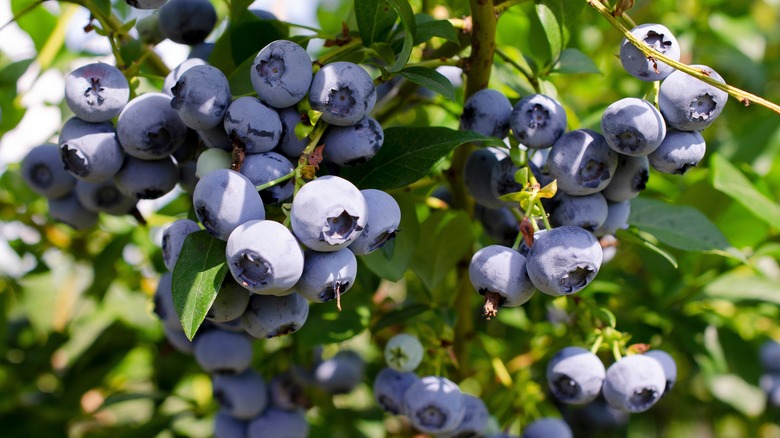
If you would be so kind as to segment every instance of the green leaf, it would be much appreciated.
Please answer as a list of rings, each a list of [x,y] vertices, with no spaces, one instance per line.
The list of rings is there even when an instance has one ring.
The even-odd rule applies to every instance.
[[[556,62],[561,54],[563,43],[563,7],[562,0],[536,0],[535,9],[547,39],[550,49],[550,62]]]
[[[228,269],[225,256],[226,242],[212,237],[205,229],[191,234],[186,237],[172,275],[172,284],[174,305],[186,335],[191,340],[204,320],[207,313],[213,303]]]
[[[713,187],[741,204],[757,217],[776,229],[780,229],[780,205],[774,202],[756,189],[747,177],[725,158],[718,153],[714,153],[711,160]]]
[[[35,46],[36,51],[40,52],[52,33],[57,23],[57,18],[44,7],[39,0],[11,0],[10,4],[12,13],[16,14],[27,8],[31,8],[16,20],[18,26],[31,37]],[[6,39],[8,34],[6,32]]]
[[[459,45],[460,44],[457,31],[451,23],[447,20],[435,20],[427,14],[418,14],[415,16],[416,26],[416,31],[414,37],[414,46],[427,41],[434,37],[439,37]]]
[[[449,100],[455,100],[455,91],[450,81],[443,75],[437,71],[431,68],[419,66],[411,66],[403,69],[398,73],[403,77],[417,84],[425,87],[443,96]]]
[[[473,236],[469,217],[464,211],[446,210],[440,210],[431,214],[421,226],[419,243],[412,262],[412,269],[420,278],[429,290],[433,290],[443,281],[448,272],[454,269],[459,260],[472,250]]]
[[[342,311],[338,310],[334,301],[310,306],[310,312],[305,325],[298,332],[294,334],[296,342],[300,348],[309,348],[318,345],[343,342],[358,335],[370,325],[371,310],[366,304],[357,305],[351,302],[353,292],[351,291],[342,297]],[[357,291],[354,293],[362,293],[368,291]]]
[[[578,49],[572,48],[567,48],[562,52],[558,61],[553,68],[552,72],[557,73],[566,74],[589,73],[600,74],[601,72],[592,59]]]
[[[389,0],[388,2],[400,17],[402,24],[404,28],[403,45],[402,49],[397,58],[395,63],[388,69],[392,72],[397,72],[403,69],[410,57],[414,44],[414,36],[416,32],[416,25],[413,11],[408,0]]]
[[[254,0],[232,0],[229,2],[230,8],[230,15],[233,20],[237,18],[243,13],[247,11],[248,7],[252,4]]]
[[[735,270],[719,277],[705,286],[703,293],[707,297],[727,300],[733,302],[744,301],[742,300],[774,303],[780,305],[780,283],[774,280],[759,276],[748,270]]]
[[[766,402],[766,396],[761,389],[748,383],[737,375],[733,374],[716,375],[706,381],[711,392],[716,398],[732,407],[743,414],[750,417],[755,417],[759,415],[764,411]]]
[[[251,69],[254,62],[254,57],[249,57],[240,64],[235,69],[228,77],[231,94],[235,96],[249,95],[255,93],[255,91],[251,81]]]
[[[432,309],[428,305],[420,303],[414,303],[416,304],[411,304],[400,309],[389,312],[381,316],[374,325],[371,330],[373,334],[385,328],[405,321],[409,319],[422,314]]]
[[[461,131],[440,127],[391,127],[384,131],[385,137],[384,144],[378,153],[366,163],[353,167],[343,169],[342,176],[348,179],[361,188],[374,188],[384,190],[406,186],[425,176],[441,159],[459,145],[470,142],[482,142],[487,146],[500,146],[504,144],[498,139],[483,136],[472,131]]]
[[[678,267],[678,263],[675,257],[666,251],[657,246],[658,242],[653,236],[635,229],[629,230],[618,230],[616,236],[621,241],[625,241],[640,245],[658,254],[668,261],[676,270]],[[652,237],[652,241],[647,239]]]
[[[416,211],[416,206],[413,197],[401,194],[395,196],[401,211],[401,222],[395,238],[392,253],[388,254],[384,251],[377,251],[360,257],[361,261],[366,264],[368,268],[378,276],[391,281],[399,281],[404,275],[410,264],[419,239],[419,224]]]
[[[385,0],[355,0],[354,4],[355,14],[360,35],[364,46],[369,47],[376,42],[385,42],[390,30],[391,30],[397,19],[398,15]]]

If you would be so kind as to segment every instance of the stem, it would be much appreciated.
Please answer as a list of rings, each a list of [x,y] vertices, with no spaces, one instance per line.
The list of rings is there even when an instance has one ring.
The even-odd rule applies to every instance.
[[[727,93],[747,106],[752,102],[765,107],[780,115],[780,106],[761,97],[722,82],[717,81],[703,73],[701,70],[679,62],[669,58],[645,44],[638,39],[598,0],[585,0],[611,23],[613,27],[621,32],[625,37],[629,41],[644,54],[668,65]]]
[[[511,7],[520,4],[530,0],[506,0],[496,5],[494,9],[496,16],[500,16],[507,10]]]
[[[612,344],[612,349],[613,355],[616,361],[618,361],[622,359],[622,355],[620,351],[619,344],[618,340],[614,340]]]
[[[544,209],[540,199],[535,201],[537,206],[541,211],[542,212],[541,217],[545,226],[546,230],[550,230],[553,228],[550,223],[548,217],[548,215]]]
[[[362,40],[356,36],[355,38],[345,44],[334,49],[329,51],[318,58],[314,63],[318,65],[323,65],[330,59],[336,56],[353,49],[356,46],[362,44]]]
[[[405,66],[405,68],[410,67],[424,67],[435,68],[441,66],[457,66],[460,64],[460,60],[450,59],[444,59],[436,58],[438,59],[433,59],[421,61],[417,63],[410,63]]]
[[[604,339],[604,335],[599,335],[596,339],[590,350],[595,355],[603,343]]]
[[[296,169],[294,170],[295,182],[294,194],[296,194],[304,184],[304,168],[309,167],[314,165],[309,161],[313,153],[325,131],[329,125],[324,120],[319,120],[310,134],[310,141],[300,156]]]
[[[259,191],[275,186],[292,178],[295,176],[296,173],[293,169],[293,171],[278,178],[260,185],[256,185],[256,190]]]
[[[520,72],[529,82],[537,93],[540,92],[540,85],[537,79],[532,72],[526,69],[526,68],[515,61],[507,54],[502,50],[500,48],[496,48],[495,51],[497,55]]]

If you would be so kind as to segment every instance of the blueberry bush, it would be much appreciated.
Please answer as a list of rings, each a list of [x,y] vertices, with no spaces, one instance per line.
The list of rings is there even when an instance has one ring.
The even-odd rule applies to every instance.
[[[0,257],[0,426],[3,436],[134,437],[601,437],[780,436],[780,106],[779,5],[774,1],[568,0],[361,0],[253,3],[249,0],[9,0],[11,20],[0,27]],[[37,123],[41,108],[30,103],[37,87],[60,90],[43,101],[57,116],[56,128],[37,145],[19,136],[22,126]],[[30,50],[5,54],[12,30],[30,42]],[[316,24],[288,20],[289,11],[307,7]],[[100,44],[72,44],[71,34]],[[172,62],[171,48],[188,55]]]

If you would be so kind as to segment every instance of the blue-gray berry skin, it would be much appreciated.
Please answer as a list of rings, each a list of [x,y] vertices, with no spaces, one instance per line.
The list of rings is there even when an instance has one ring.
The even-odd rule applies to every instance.
[[[247,434],[248,422],[246,421],[237,419],[231,416],[225,410],[220,410],[215,417],[214,422],[214,438],[247,438]]]
[[[655,106],[644,99],[632,98],[624,98],[609,105],[602,115],[601,128],[608,145],[614,150],[622,154],[634,156],[645,156],[653,152],[662,142],[666,134],[666,124],[661,114]]]
[[[277,112],[265,105],[255,97],[245,96],[237,99],[230,104],[224,116],[224,128],[230,138],[243,144],[247,153],[252,154],[268,152],[275,148],[281,139],[282,131],[282,125]]]
[[[232,100],[229,83],[226,76],[218,68],[208,65],[196,65],[185,71],[171,89],[172,94],[171,107],[175,109],[186,126],[198,130],[206,130],[214,128],[222,123],[226,112]]]
[[[453,430],[440,436],[443,438],[478,437],[483,435],[488,423],[489,413],[485,404],[480,398],[468,394],[464,394],[465,413],[463,418],[459,425]]]
[[[128,5],[134,8],[139,9],[145,10],[152,9],[157,9],[167,2],[167,0],[125,0]]]
[[[192,233],[201,230],[197,223],[189,219],[178,219],[167,226],[163,231],[161,247],[164,264],[167,270],[172,272],[178,260],[182,247],[187,236]]]
[[[302,410],[288,411],[273,408],[269,408],[260,416],[254,419],[249,423],[248,432],[248,438],[282,437],[287,438],[305,438],[309,436],[309,426]]]
[[[161,275],[153,298],[154,304],[154,312],[163,323],[165,327],[178,332],[184,332],[179,318],[175,310],[172,293],[172,275],[169,271]]]
[[[357,239],[350,244],[348,248],[356,255],[365,255],[383,247],[394,239],[399,229],[401,218],[401,212],[398,204],[393,197],[384,191],[373,189],[365,189],[361,191],[366,203],[368,212],[368,219],[363,230]]]
[[[639,354],[624,357],[613,364],[608,368],[602,390],[606,400],[613,408],[633,413],[644,412],[655,404],[663,394],[666,383],[664,372],[660,363],[651,357]]]
[[[300,329],[306,322],[309,312],[309,302],[299,294],[293,293],[285,296],[262,295],[254,294],[250,299],[249,305],[241,318],[242,325],[247,333],[257,338],[264,339],[281,336],[288,335]]]
[[[515,174],[519,169],[508,155],[500,160],[489,175],[490,183],[490,190],[496,197],[523,190],[522,184],[518,183],[515,178]],[[517,206],[516,202],[505,201],[498,199],[502,206],[513,207]]]
[[[579,405],[589,403],[598,397],[606,374],[604,366],[599,358],[588,350],[580,347],[565,347],[554,355],[548,364],[546,374],[550,390],[556,400],[568,404],[575,404]]]
[[[498,181],[503,179],[504,175],[497,175],[495,185],[492,178],[493,171],[498,167],[499,161],[507,157],[507,153],[503,148],[492,148],[478,149],[474,150],[469,156],[464,167],[464,172],[463,177],[466,188],[477,204],[492,209],[500,208],[504,206],[504,202],[498,199]]]
[[[57,144],[60,145],[76,138],[82,137],[86,135],[98,133],[111,133],[115,132],[114,126],[109,122],[104,122],[92,123],[84,121],[75,116],[68,119],[63,125],[60,131]]]
[[[302,244],[311,249],[324,252],[335,251],[346,247],[360,236],[367,222],[368,216],[368,209],[365,199],[359,189],[346,179],[334,176],[322,176],[304,185],[293,199],[290,217],[293,232]]]
[[[226,323],[235,326],[236,329],[243,331],[239,319],[248,306],[250,294],[248,290],[240,285],[231,278],[226,277],[206,316],[207,319],[213,322]]]
[[[404,410],[412,425],[420,432],[434,434],[444,433],[455,429],[462,420],[465,413],[465,406],[464,397],[458,386],[447,378],[432,376],[427,376],[413,383],[404,394]]]
[[[759,351],[759,355],[760,363],[765,371],[773,373],[780,373],[780,343],[772,339],[769,339],[762,344]]]
[[[163,331],[167,341],[173,348],[182,353],[188,355],[192,355],[194,350],[194,343],[190,341],[181,329],[181,324],[178,329],[172,329],[166,325],[163,325]]]
[[[482,225],[484,232],[497,244],[509,247],[512,246],[517,236],[520,231],[518,219],[509,208],[503,207],[496,209],[487,208],[480,205],[475,205],[475,217],[479,220]]]
[[[551,147],[565,131],[567,124],[566,112],[557,100],[542,94],[534,94],[525,97],[516,103],[511,113],[509,122],[514,136],[520,143],[531,149],[542,149]]]
[[[771,406],[780,407],[780,375],[772,373],[765,373],[760,377],[759,384],[760,388],[763,390],[767,397],[767,401]]]
[[[630,74],[638,79],[649,82],[663,80],[675,70],[670,66],[654,59],[650,59],[624,37],[620,50],[620,58],[623,68]],[[631,30],[631,34],[648,46],[658,51],[667,57],[676,61],[680,61],[680,47],[675,37],[664,25],[649,23],[637,26]]]
[[[65,80],[65,100],[68,106],[77,117],[85,121],[94,123],[107,121],[118,115],[129,100],[129,85],[124,75],[117,68],[105,63],[93,63],[81,67],[70,73]]]
[[[219,329],[213,329],[201,334],[196,338],[194,348],[194,356],[199,366],[206,372],[212,374],[238,374],[250,368],[253,352],[251,339],[245,334],[232,332]]]
[[[551,418],[541,418],[531,423],[523,429],[523,433],[520,438],[571,438],[574,436],[571,427],[564,421],[562,419],[549,417]]]
[[[228,266],[233,277],[240,285],[257,294],[272,295],[288,295],[294,293],[291,289],[300,279],[304,265],[304,255],[296,239],[286,227],[278,222],[267,220],[250,220],[236,227],[227,240],[226,255]]]
[[[220,405],[225,412],[236,419],[249,420],[263,412],[268,404],[266,384],[262,377],[250,368],[238,375],[220,374],[213,376],[212,382],[214,398]]]
[[[669,126],[679,130],[688,131],[701,131],[713,123],[721,113],[728,99],[727,93],[712,86],[681,71],[675,71],[666,78],[661,84],[658,97],[659,108]],[[690,65],[693,68],[699,69],[709,77],[721,83],[725,83],[722,77],[712,69],[704,65]]]
[[[83,181],[78,181],[75,188],[76,194],[80,202],[86,209],[96,212],[104,212],[111,215],[124,215],[129,213],[135,208],[137,201],[134,197],[130,197],[125,195],[117,188],[112,179],[108,179],[100,182],[94,183]]]
[[[205,60],[198,58],[189,58],[180,63],[180,64],[171,70],[165,78],[163,85],[162,92],[169,97],[173,97],[173,94],[171,90],[176,84],[183,73],[195,66],[202,65],[209,65]]]
[[[250,77],[253,87],[262,101],[275,108],[285,108],[293,106],[303,99],[308,91],[312,81],[312,60],[304,48],[294,42],[286,40],[277,40],[264,47],[256,56],[250,71]]]
[[[550,173],[557,181],[558,190],[571,195],[586,195],[603,190],[610,182],[616,169],[618,154],[610,148],[603,135],[588,129],[581,129],[565,133],[554,144],[548,157],[547,166]]]
[[[473,131],[486,136],[504,138],[508,135],[510,115],[512,111],[512,106],[508,98],[502,93],[496,90],[490,89],[483,89],[473,94],[465,103],[460,119],[460,130],[466,130]]]
[[[345,350],[339,352],[331,358],[323,361],[318,364],[314,370],[314,384],[330,394],[345,394],[351,392],[363,379],[365,364],[363,360],[355,351]]]
[[[159,23],[160,29],[165,36],[176,43],[189,45],[193,45],[203,42],[213,29],[217,20],[217,15],[214,6],[207,0],[169,0],[159,8]]]
[[[654,358],[662,367],[666,381],[664,389],[664,395],[671,390],[676,382],[677,373],[677,369],[675,361],[667,352],[660,350],[650,350],[643,355]]]
[[[630,201],[624,201],[620,202],[607,202],[607,216],[605,222],[592,232],[598,237],[602,237],[606,235],[614,235],[619,230],[628,228],[628,221],[630,214]],[[604,262],[606,261],[606,256]]]
[[[370,160],[382,147],[384,139],[384,134],[381,126],[374,118],[366,117],[352,126],[334,126],[327,131],[323,139],[325,146],[323,154],[324,158],[340,166],[354,166]]]
[[[550,230],[538,236],[528,252],[526,267],[529,277],[535,286],[544,293],[554,296],[567,295],[578,292],[590,283],[598,272],[603,260],[603,254],[601,246],[595,236],[582,228],[573,226],[562,226]]]
[[[179,181],[179,169],[170,157],[160,160],[148,161],[128,156],[121,168],[114,177],[114,182],[119,190],[127,196],[137,199],[157,199],[171,191]]]
[[[125,154],[114,132],[109,133],[96,133],[74,138],[60,145],[60,155],[67,171],[76,178],[83,181],[96,182],[105,180],[115,175],[122,166]]]
[[[41,196],[51,198],[55,198],[63,196],[70,192],[73,188],[77,181],[73,175],[66,171],[61,159],[59,148],[55,145],[51,144],[42,144],[31,149],[22,161],[20,172],[24,181],[33,191]]]
[[[192,46],[191,47],[187,57],[189,59],[199,59],[207,62],[213,51],[216,43],[210,42],[202,42]]]
[[[589,195],[579,196],[572,196],[565,193],[559,193],[554,198],[555,206],[549,218],[554,226],[563,226],[565,225],[576,226],[592,232],[599,228],[606,222],[608,215],[608,205],[606,200],[601,193],[594,193]]]
[[[265,219],[265,212],[264,205],[254,185],[244,176],[234,171],[227,169],[217,169],[200,178],[193,193],[193,205],[197,218],[208,232],[219,239],[227,241],[230,234],[239,225],[251,220],[260,220]]]
[[[170,98],[162,93],[146,93],[135,98],[124,108],[117,121],[117,136],[126,153],[131,156],[146,160],[164,159],[181,147],[187,135],[187,128],[180,118],[178,114],[170,105]]]
[[[260,20],[278,20],[277,16],[271,12],[263,9],[255,8],[251,8],[247,10],[252,13],[254,15]]]
[[[325,253],[309,250],[305,252],[304,267],[303,272],[294,290],[311,302],[321,303],[330,301],[347,292],[354,284],[357,274],[357,262],[354,253],[348,249],[343,249],[338,251]]]
[[[637,157],[619,154],[617,167],[609,184],[602,192],[604,196],[608,201],[617,202],[627,201],[636,197],[645,189],[649,178],[649,161],[647,156],[640,156]]]
[[[321,117],[325,121],[334,125],[347,126],[357,123],[371,112],[376,102],[376,91],[370,75],[359,65],[349,62],[336,62],[326,65],[319,70],[313,78],[309,92],[309,102],[312,108],[323,113]]]
[[[380,408],[386,412],[396,415],[404,413],[404,407],[403,398],[406,390],[420,378],[413,372],[401,372],[385,366],[377,375],[374,381],[373,387],[375,399]]]
[[[658,148],[653,153],[648,156],[649,164],[657,171],[668,174],[682,175],[692,168],[697,166],[704,156],[706,152],[706,143],[701,134],[697,131],[680,131],[670,127],[664,140]]]
[[[182,190],[183,190],[189,194],[192,194],[197,183],[198,179],[196,174],[197,166],[195,161],[186,161],[179,164],[179,184]]]
[[[204,145],[208,148],[213,148],[231,151],[233,147],[232,141],[224,130],[222,125],[218,125],[217,127],[210,129],[196,131]]]
[[[256,186],[264,184],[279,178],[294,171],[295,168],[290,160],[278,153],[274,152],[268,152],[257,154],[247,154],[239,172],[244,175]],[[265,204],[277,204],[287,200],[293,195],[295,178],[291,178],[274,186],[261,190],[260,195]]]
[[[526,258],[518,252],[511,248],[498,245],[491,245],[481,249],[474,254],[469,266],[469,277],[474,288],[482,295],[490,293],[501,295],[498,305],[506,307],[515,307],[523,304],[529,300],[536,291],[528,276]]]
[[[301,120],[301,115],[295,107],[280,109],[278,112],[283,128],[281,139],[276,151],[281,153],[288,157],[296,159],[301,155],[308,142],[307,138],[299,139],[295,133],[295,127]]]
[[[85,230],[97,224],[98,214],[85,208],[79,201],[75,193],[71,191],[67,194],[61,197],[48,199],[49,214],[55,220],[63,223],[76,230]]]
[[[139,40],[144,44],[155,45],[166,39],[159,28],[158,13],[153,13],[138,19],[135,26],[139,36]],[[150,0],[153,1],[160,1],[158,0]]]

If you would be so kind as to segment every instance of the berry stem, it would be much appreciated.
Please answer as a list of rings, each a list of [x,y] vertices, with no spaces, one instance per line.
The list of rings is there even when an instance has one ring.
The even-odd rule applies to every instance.
[[[616,361],[618,361],[622,359],[622,355],[620,349],[618,340],[617,339],[613,341],[612,345],[612,349],[613,355]]]
[[[260,185],[257,185],[256,188],[259,191],[275,186],[292,178],[293,178],[297,172],[293,171],[280,177]]]
[[[296,181],[294,191],[296,195],[305,182],[304,178],[309,179],[313,179],[316,168],[316,164],[312,163],[310,159],[313,157],[315,150],[319,143],[325,131],[329,125],[326,121],[319,120],[310,134],[310,141],[300,156],[297,166],[294,172]]]
[[[599,349],[603,343],[604,339],[604,335],[599,335],[593,344],[590,349],[591,353],[596,354]]]
[[[494,9],[496,16],[499,16],[508,10],[510,7],[527,2],[528,0],[504,0],[496,5]]]
[[[616,29],[622,33],[628,41],[629,41],[644,54],[668,65],[727,93],[747,106],[752,102],[765,107],[780,115],[780,106],[761,97],[727,84],[719,82],[705,74],[701,70],[669,58],[652,48],[642,42],[637,38],[609,11],[607,7],[598,0],[586,0],[588,4],[597,10]]]

